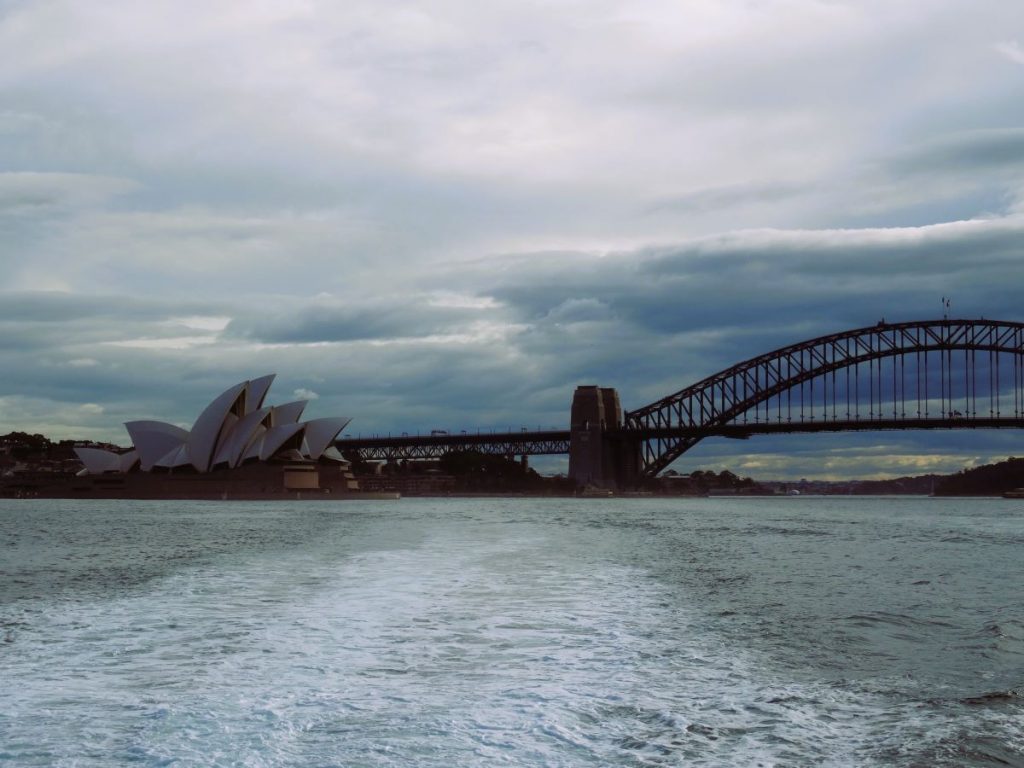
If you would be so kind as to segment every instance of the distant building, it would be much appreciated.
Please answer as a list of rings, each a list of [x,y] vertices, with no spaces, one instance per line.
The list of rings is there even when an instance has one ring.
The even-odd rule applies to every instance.
[[[215,470],[232,469],[259,462],[313,462],[325,460],[343,463],[344,459],[333,445],[334,440],[350,421],[349,417],[331,417],[299,422],[308,401],[302,400],[275,406],[265,406],[264,401],[276,373],[234,385],[215,398],[200,414],[189,431],[161,421],[134,421],[124,424],[133,442],[133,448],[123,453],[94,447],[74,447],[75,452],[85,467],[78,475],[124,474],[135,471],[147,473],[208,473]],[[301,486],[312,481],[302,480]]]

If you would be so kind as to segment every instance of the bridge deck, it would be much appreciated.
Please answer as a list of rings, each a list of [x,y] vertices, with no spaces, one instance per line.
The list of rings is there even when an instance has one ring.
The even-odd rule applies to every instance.
[[[342,452],[358,452],[361,457],[368,460],[424,459],[439,458],[449,452],[473,450],[483,453],[510,456],[568,454],[570,443],[570,430],[548,430],[496,433],[464,433],[443,435],[385,436],[339,439],[335,446]],[[930,418],[905,418],[791,421],[760,423],[753,422],[700,427],[677,427],[634,429],[625,428],[605,433],[609,439],[622,441],[658,439],[722,437],[736,439],[746,439],[755,435],[822,432],[984,428],[1024,428],[1024,417],[934,417]]]
[[[619,439],[700,438],[717,436],[743,440],[754,435],[820,432],[948,429],[1024,428],[1024,417],[946,417],[940,418],[903,418],[832,420],[806,420],[800,421],[757,423],[753,422],[719,425],[707,427],[677,427],[634,429],[623,429],[608,435]]]
[[[440,457],[450,452],[473,450],[483,453],[510,456],[567,454],[569,450],[570,432],[566,430],[549,430],[496,433],[463,433],[442,435],[388,436],[340,439],[334,444],[343,453],[355,451],[363,458],[370,460],[427,459]]]

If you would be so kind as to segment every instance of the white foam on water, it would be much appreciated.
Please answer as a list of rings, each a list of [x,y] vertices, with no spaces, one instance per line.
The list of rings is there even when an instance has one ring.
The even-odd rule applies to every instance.
[[[576,552],[528,527],[484,530],[445,525],[414,547],[336,555],[323,549],[219,560],[149,584],[143,592],[111,598],[46,603],[46,613],[26,616],[26,625],[0,652],[5,675],[0,685],[0,759],[18,765],[99,766],[126,764],[212,766],[608,766],[752,766],[912,764],[923,753],[949,765],[963,734],[989,734],[1023,747],[1020,723],[991,709],[931,708],[855,687],[790,679],[752,648],[733,646],[711,630],[701,609],[642,571]]]

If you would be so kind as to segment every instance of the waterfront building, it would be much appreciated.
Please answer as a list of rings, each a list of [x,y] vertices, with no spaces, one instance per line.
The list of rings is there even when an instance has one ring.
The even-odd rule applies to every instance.
[[[288,495],[341,493],[351,497],[360,490],[348,463],[333,443],[351,419],[346,416],[301,420],[308,401],[301,400],[274,406],[264,404],[275,374],[240,382],[224,391],[204,408],[189,429],[161,421],[146,420],[126,422],[125,427],[133,442],[131,449],[120,451],[91,446],[74,446],[74,451],[84,466],[71,484],[45,485],[28,489],[32,495],[117,496],[136,498],[258,498]]]
[[[351,420],[347,417],[333,417],[304,421],[300,420],[308,401],[302,400],[275,406],[265,406],[264,401],[276,373],[233,385],[215,398],[200,414],[189,431],[170,423],[155,421],[134,421],[124,424],[133,442],[133,448],[123,453],[88,447],[76,447],[75,451],[85,467],[79,475],[97,475],[110,473],[187,471],[205,473],[218,469],[230,469],[254,462],[315,461],[326,459],[342,462],[343,458],[333,446],[334,439]]]

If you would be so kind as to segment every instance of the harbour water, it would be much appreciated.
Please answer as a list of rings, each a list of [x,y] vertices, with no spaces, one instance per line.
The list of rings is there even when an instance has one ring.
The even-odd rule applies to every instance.
[[[1024,507],[1018,499],[808,498],[727,499],[478,499],[332,503],[1,501],[0,506],[0,764],[15,766],[1024,766]]]

